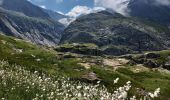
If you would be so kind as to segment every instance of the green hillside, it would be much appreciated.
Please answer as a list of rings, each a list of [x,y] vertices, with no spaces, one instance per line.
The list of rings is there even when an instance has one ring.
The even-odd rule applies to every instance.
[[[166,99],[170,99],[169,93],[170,91],[170,72],[163,69],[155,68],[153,69],[137,64],[132,65],[126,62],[129,62],[129,60],[124,58],[103,56],[104,57],[98,56],[90,56],[79,54],[67,52],[57,52],[52,49],[54,48],[43,48],[32,44],[32,43],[11,37],[0,35],[0,72],[5,71],[5,73],[12,73],[12,75],[19,75],[15,77],[11,76],[12,78],[8,77],[7,78],[8,74],[0,74],[0,80],[4,80],[1,75],[7,75],[6,78],[7,86],[10,88],[5,87],[1,81],[0,86],[0,97],[4,97],[10,100],[15,100],[13,99],[22,100],[29,100],[35,98],[35,93],[39,93],[44,95],[43,98],[46,99],[48,98],[48,92],[51,90],[43,90],[33,87],[27,80],[26,83],[21,83],[24,87],[17,87],[17,82],[26,79],[31,81],[29,82],[34,82],[31,77],[36,77],[41,76],[42,78],[45,73],[45,77],[49,78],[54,81],[62,80],[61,77],[71,78],[68,82],[69,84],[78,85],[80,80],[80,85],[92,85],[96,84],[96,82],[100,80],[100,85],[105,85],[109,92],[113,92],[117,88],[124,85],[128,81],[132,81],[132,87],[128,93],[128,97],[132,97],[134,94],[138,98],[142,97],[148,92],[153,92],[156,88],[160,88],[161,92],[160,96],[155,99],[160,99],[164,100]],[[169,57],[169,51],[161,51],[162,57]],[[121,78],[117,84],[113,84],[116,78]],[[24,91],[27,86],[30,86],[29,92]],[[16,88],[13,92],[10,87],[10,86]],[[34,84],[40,84],[36,82]],[[47,85],[41,85],[45,87]],[[48,88],[54,88],[53,86]],[[99,85],[99,90],[101,90],[100,87]],[[25,74],[25,72],[30,71]],[[73,93],[76,91],[75,89]],[[10,80],[13,79],[14,81]],[[51,100],[53,99],[48,99]]]

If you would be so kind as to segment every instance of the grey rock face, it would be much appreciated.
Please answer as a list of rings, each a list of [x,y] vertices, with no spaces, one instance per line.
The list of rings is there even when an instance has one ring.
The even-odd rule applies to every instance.
[[[170,30],[167,28],[157,27],[157,23],[156,25],[149,24],[149,22],[140,21],[140,20],[133,18],[128,18],[116,13],[113,14],[106,11],[102,11],[102,12],[95,13],[83,16],[79,18],[75,21],[70,24],[65,30],[60,43],[93,43],[97,45],[108,53],[117,54],[111,51],[119,52],[119,55],[122,54],[132,53],[133,51],[136,52],[155,50],[161,50],[170,47],[170,42],[169,44],[170,37],[169,32],[170,34]],[[122,52],[121,50],[125,51],[126,52]]]
[[[50,18],[48,14],[44,12],[41,8],[35,5],[34,5],[26,0],[1,0],[2,2],[0,6],[1,7],[5,9],[14,11],[22,13],[27,16],[32,17],[46,18]]]
[[[151,21],[156,22],[160,24],[168,26],[170,23],[170,5],[166,4],[160,4],[159,2],[155,2],[159,0],[130,0],[129,6],[128,7],[130,11],[130,15],[134,17],[142,18],[142,19]],[[164,2],[161,0],[160,0],[160,2]]]
[[[44,19],[32,17],[29,17],[21,14],[17,12],[10,11],[2,9],[0,9],[0,31],[1,31],[7,35],[13,36],[27,40],[37,44],[51,46],[57,45],[55,44],[59,43],[60,37],[61,39],[62,31],[64,30],[64,26],[63,26],[59,23],[55,21],[48,19]]]

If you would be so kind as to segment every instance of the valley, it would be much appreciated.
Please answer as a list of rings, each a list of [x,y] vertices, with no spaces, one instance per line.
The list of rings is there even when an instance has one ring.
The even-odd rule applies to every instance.
[[[66,14],[47,9],[46,6],[43,7],[35,5],[32,1],[24,0],[0,0],[0,100],[170,100],[170,94],[170,31],[169,26],[170,20],[169,13],[170,9],[169,6],[161,4],[149,3],[153,0],[129,0],[127,7],[130,11],[128,17],[119,12],[114,11],[114,9],[108,8],[94,12],[91,8],[85,10],[92,10],[75,18],[70,17],[68,13]],[[67,25],[60,22],[61,21],[70,21],[72,22],[65,22]],[[152,12],[156,10],[158,12]],[[77,11],[76,14],[80,14]]]

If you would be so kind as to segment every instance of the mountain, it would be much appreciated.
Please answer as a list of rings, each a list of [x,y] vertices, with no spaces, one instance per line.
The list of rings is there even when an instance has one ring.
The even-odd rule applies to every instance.
[[[64,26],[62,25],[58,22],[53,20],[47,19],[42,18],[30,17],[27,16],[22,13],[12,11],[3,9],[4,8],[0,8],[0,31],[7,35],[8,35],[20,38],[31,41],[31,42],[42,45],[52,46],[56,45],[59,41],[61,37],[62,33],[63,29],[64,31]]]
[[[57,21],[53,20],[50,16],[39,7],[34,5],[26,0],[1,0],[0,11],[0,31],[7,35],[8,35],[24,39],[40,45],[53,46],[59,43],[61,36],[65,27]]]
[[[1,0],[2,4],[1,2],[0,8],[1,7],[5,9],[14,11],[23,13],[24,14],[27,16],[32,17],[48,18],[50,18],[48,14],[44,12],[41,8],[35,5],[34,5],[28,1],[26,0]]]
[[[68,18],[69,17],[64,15],[51,10],[45,9],[42,10],[47,13],[52,19],[57,21],[64,18]]]
[[[51,10],[45,9],[42,10],[47,13],[52,19],[59,22],[65,26],[66,28],[73,20],[74,22],[74,18],[72,18],[68,16],[61,14]]]
[[[130,11],[130,16],[136,17],[151,21],[156,22],[163,25],[170,25],[170,5],[167,3],[169,2],[165,3],[160,3],[166,1],[164,0],[163,0],[159,2],[159,0],[130,0],[129,5],[128,3],[128,8]]]
[[[135,52],[139,51],[139,52],[143,51],[152,50],[156,50],[167,49],[170,45],[170,34],[169,36],[170,31],[169,29],[156,24],[134,18],[128,18],[121,15],[117,13],[111,13],[107,11],[101,11],[101,12],[89,14],[81,17],[79,18],[75,21],[70,24],[65,30],[60,43],[62,44],[65,43],[94,43],[106,52],[106,54],[116,54],[116,51],[121,53],[118,54],[123,54]]]

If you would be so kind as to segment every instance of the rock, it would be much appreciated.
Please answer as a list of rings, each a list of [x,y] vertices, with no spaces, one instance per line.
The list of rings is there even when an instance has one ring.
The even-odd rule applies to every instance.
[[[166,62],[164,66],[164,68],[168,69],[169,71],[170,69],[170,61],[168,62]]]
[[[147,58],[153,59],[154,58],[159,58],[160,56],[160,54],[154,53],[146,53],[145,56]]]
[[[166,57],[170,60],[170,56]]]
[[[95,73],[93,72],[91,72],[87,74],[82,76],[82,79],[85,79],[89,81],[98,81],[102,79],[99,79]]]
[[[91,68],[91,64],[89,63],[77,63],[82,66],[86,69],[90,69]],[[94,65],[93,63],[92,65]]]
[[[79,54],[85,55],[96,56],[102,56],[103,55],[101,50],[100,49],[95,46],[97,45],[94,45],[94,47],[89,44],[82,44],[74,43],[72,44],[64,44],[55,48],[56,51],[61,52],[69,52]]]
[[[128,54],[120,56],[120,58],[131,59],[134,57],[130,54]]]
[[[14,48],[14,50],[18,53],[22,53],[23,51],[23,49],[18,49]]]
[[[54,46],[57,44],[58,44],[62,34],[63,34],[64,26],[59,23],[59,22],[46,19],[42,19],[34,17],[29,17],[25,15],[19,14],[19,13],[14,11],[10,11],[0,8],[0,12],[2,13],[0,19],[1,32],[6,35],[11,36],[17,37],[18,39],[15,39],[15,41],[20,41],[18,40],[21,39],[23,39],[27,41],[30,41],[35,44],[46,46]],[[27,1],[25,0],[19,0],[22,1]],[[8,0],[8,2],[10,1],[12,0]],[[18,0],[14,0],[17,1],[18,3]],[[7,0],[3,0],[5,1]],[[27,10],[29,10],[28,8]],[[31,13],[30,11],[29,13]],[[17,8],[18,10],[18,7]],[[34,13],[34,10],[33,11]],[[14,14],[11,14],[12,13]]]
[[[67,54],[62,57],[64,58],[77,58],[75,55],[71,54]]]
[[[144,65],[152,68],[156,68],[160,66],[155,62],[151,60],[146,60],[148,61],[144,62]]]

